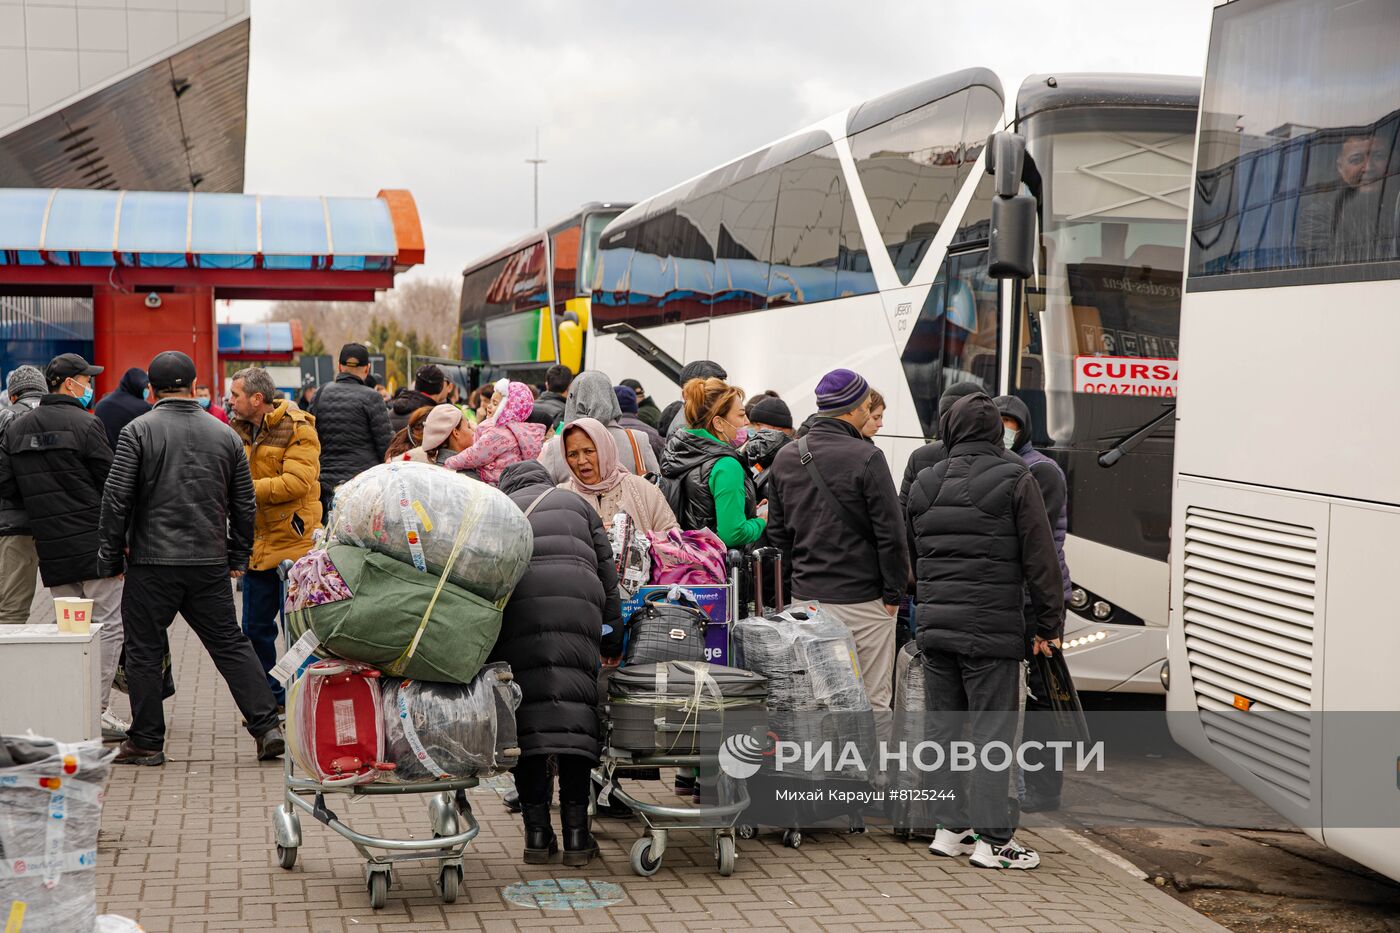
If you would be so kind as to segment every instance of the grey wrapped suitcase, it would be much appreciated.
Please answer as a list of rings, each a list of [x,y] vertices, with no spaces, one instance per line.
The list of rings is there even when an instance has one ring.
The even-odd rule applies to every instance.
[[[703,662],[671,661],[623,667],[613,673],[608,686],[608,711],[611,727],[609,745],[641,754],[690,755],[718,749],[725,715],[732,712],[763,712],[768,695],[768,679],[753,672]]]

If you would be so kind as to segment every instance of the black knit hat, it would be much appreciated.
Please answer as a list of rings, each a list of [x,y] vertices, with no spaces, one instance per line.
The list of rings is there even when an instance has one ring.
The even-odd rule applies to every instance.
[[[786,429],[792,429],[794,425],[790,408],[781,398],[766,396],[754,403],[749,413],[750,420],[755,423]]]

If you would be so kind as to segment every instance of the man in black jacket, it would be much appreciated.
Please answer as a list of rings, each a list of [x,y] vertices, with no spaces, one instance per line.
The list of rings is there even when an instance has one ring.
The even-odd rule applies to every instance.
[[[38,558],[27,514],[20,500],[0,495],[0,625],[26,623],[33,598],[38,570]],[[34,366],[22,365],[9,372],[5,389],[10,407],[0,408],[0,458],[6,457],[4,439],[8,427],[17,418],[36,409],[47,388],[43,374]]]
[[[441,368],[435,364],[428,363],[419,368],[415,376],[415,381],[412,389],[405,388],[396,394],[389,404],[389,421],[391,432],[396,433],[406,427],[412,413],[420,408],[433,407],[446,400],[452,388]]]
[[[901,510],[906,507],[909,489],[915,477],[924,469],[932,466],[946,458],[946,445],[939,439],[930,442],[912,452],[906,464],[899,491],[899,499]],[[975,381],[958,382],[944,390],[939,401],[939,416],[940,420],[958,399],[985,390]]]
[[[5,453],[0,458],[0,496],[19,502],[27,513],[37,552],[42,580],[53,596],[93,599],[93,622],[100,623],[101,674],[99,699],[104,736],[122,738],[126,726],[107,706],[123,642],[122,585],[118,572],[101,572],[97,564],[99,511],[112,456],[102,423],[86,409],[95,394],[92,381],[104,368],[90,365],[78,354],[61,354],[48,364],[45,373],[49,394],[43,396],[37,408],[15,419],[5,433]]]
[[[638,402],[638,418],[649,426],[659,431],[660,425],[661,410],[650,396],[644,390],[640,382],[635,379],[628,378],[622,380],[620,384],[632,389],[636,395]]]
[[[548,430],[552,429],[563,417],[569,387],[573,379],[574,374],[568,367],[561,364],[556,364],[548,368],[545,374],[545,390],[535,400],[533,409],[526,421],[543,425]]]
[[[334,381],[318,390],[310,410],[317,420],[317,432],[321,441],[321,496],[324,520],[329,520],[335,487],[367,469],[383,462],[393,433],[385,406],[375,390],[366,385],[365,380],[369,373],[369,353],[363,345],[352,343],[342,346],[339,357],[339,372]]]
[[[870,413],[870,388],[864,379],[850,370],[839,369],[824,376],[817,388],[818,417],[806,437],[785,446],[773,460],[767,487],[769,504],[768,541],[791,559],[793,596],[799,601],[816,600],[851,630],[866,690],[875,711],[890,711],[895,657],[895,616],[909,580],[906,538],[888,465],[880,449],[864,441],[860,431]]]
[[[1062,634],[1064,609],[1061,573],[1043,499],[1036,481],[1023,463],[1006,459],[1001,414],[984,391],[957,400],[940,420],[940,435],[947,449],[947,458],[918,474],[910,488],[907,507],[909,536],[916,557],[918,644],[923,656],[929,717],[925,738],[945,749],[961,736],[963,723],[970,718],[973,741],[979,750],[991,742],[1015,742],[1027,634],[1033,634],[1033,651],[1047,654]],[[972,775],[970,808],[964,794],[937,802],[938,829],[929,851],[946,856],[968,855],[977,867],[1032,869],[1040,863],[1038,854],[1015,843],[1006,772],[980,767]],[[1029,617],[1022,606],[1028,592],[1031,605]]]
[[[99,400],[92,412],[103,422],[110,447],[114,449],[121,430],[133,419],[148,412],[151,408],[147,399],[148,389],[148,377],[145,371],[137,366],[126,370],[117,388]]]
[[[226,682],[256,742],[260,761],[277,757],[285,750],[276,704],[252,645],[239,628],[229,580],[245,574],[253,545],[256,506],[253,483],[242,443],[230,427],[206,415],[192,395],[196,367],[185,354],[168,350],[154,357],[148,371],[156,403],[152,411],[123,428],[101,504],[99,570],[108,574],[127,573],[122,609],[126,619],[126,674],[134,721],[114,761],[126,764],[159,765],[164,762],[165,721],[162,706],[162,663],[168,629],[178,612],[199,637]]]

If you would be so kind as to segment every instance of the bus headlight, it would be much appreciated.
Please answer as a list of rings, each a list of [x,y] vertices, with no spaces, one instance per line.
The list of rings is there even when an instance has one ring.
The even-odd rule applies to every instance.
[[[1079,636],[1062,642],[1062,648],[1068,650],[1097,643],[1102,641],[1109,637],[1110,633],[1103,630],[1099,630],[1093,633]]]
[[[1170,679],[1169,666],[1169,662],[1164,660],[1159,675],[1164,690],[1169,690]]]
[[[1089,601],[1088,593],[1082,587],[1074,586],[1071,592],[1070,599],[1070,607],[1075,610],[1083,610],[1087,605]]]
[[[1104,621],[1111,617],[1113,612],[1113,608],[1111,604],[1104,600],[1100,600],[1095,602],[1092,608],[1093,616],[1100,621]]]

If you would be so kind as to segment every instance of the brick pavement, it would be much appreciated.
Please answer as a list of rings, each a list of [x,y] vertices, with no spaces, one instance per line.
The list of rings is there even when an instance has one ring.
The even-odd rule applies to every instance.
[[[385,910],[369,910],[361,860],[349,843],[305,816],[299,861],[291,872],[275,865],[270,813],[281,797],[282,769],[276,764],[259,765],[231,699],[196,638],[178,621],[171,634],[179,693],[169,703],[168,763],[161,769],[117,768],[109,786],[99,847],[98,898],[102,910],[134,917],[151,933],[246,930],[382,933],[454,930],[688,931],[710,929],[857,931],[928,929],[1014,933],[1215,930],[1223,929],[1084,848],[1067,832],[1023,834],[1045,860],[1036,872],[987,871],[929,855],[923,845],[902,843],[878,826],[865,835],[808,833],[800,850],[785,849],[773,832],[739,842],[738,867],[730,879],[716,875],[711,847],[700,834],[675,834],[659,873],[640,879],[630,872],[628,852],[641,824],[604,819],[596,825],[603,858],[584,869],[522,864],[520,823],[498,803],[510,779],[492,778],[469,795],[483,831],[466,853],[463,891],[456,905],[439,903],[430,864],[406,865],[396,872]],[[624,900],[608,908],[548,911],[512,905],[502,889],[519,881],[576,877],[621,885]],[[332,803],[332,808],[361,832],[428,833],[425,796]]]

